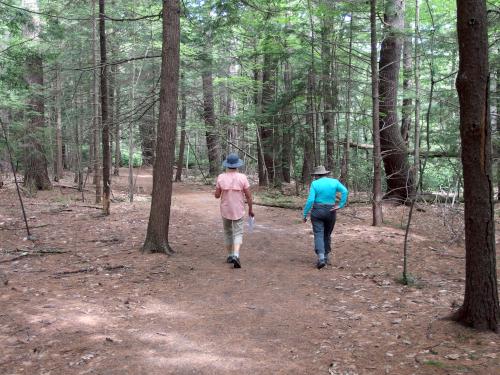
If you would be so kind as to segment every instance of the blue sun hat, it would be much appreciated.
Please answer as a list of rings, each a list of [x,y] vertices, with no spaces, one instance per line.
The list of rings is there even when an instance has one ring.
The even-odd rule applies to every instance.
[[[223,167],[228,168],[238,168],[244,165],[243,159],[242,161],[237,154],[233,153],[232,153],[228,155],[226,159],[223,163]]]

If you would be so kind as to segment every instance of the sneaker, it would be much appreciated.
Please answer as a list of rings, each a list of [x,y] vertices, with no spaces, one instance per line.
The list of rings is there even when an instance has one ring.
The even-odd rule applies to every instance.
[[[232,260],[233,264],[234,264],[234,268],[241,268],[241,263],[239,257],[234,256]]]
[[[325,267],[326,263],[325,260],[318,260],[317,265],[317,269],[321,269],[321,268]]]
[[[233,255],[229,255],[226,260],[226,263],[233,263]]]

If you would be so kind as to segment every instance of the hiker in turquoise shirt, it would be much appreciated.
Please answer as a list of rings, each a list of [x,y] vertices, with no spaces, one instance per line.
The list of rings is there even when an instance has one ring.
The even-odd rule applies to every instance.
[[[319,270],[329,263],[329,257],[331,250],[331,236],[336,220],[336,211],[344,206],[346,202],[348,194],[348,189],[337,179],[326,177],[331,172],[326,170],[324,166],[317,166],[312,174],[316,179],[312,182],[309,195],[303,213],[303,218],[304,224],[307,220],[307,216],[311,210],[311,220],[314,236],[314,241],[315,251],[318,257],[317,264]],[[341,192],[341,199],[338,205],[336,203],[336,193]]]

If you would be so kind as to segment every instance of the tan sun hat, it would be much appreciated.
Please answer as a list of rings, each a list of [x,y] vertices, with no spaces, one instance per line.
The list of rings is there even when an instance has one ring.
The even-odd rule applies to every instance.
[[[330,173],[330,171],[326,170],[324,166],[320,165],[322,166],[316,166],[311,174],[314,175],[325,175]]]

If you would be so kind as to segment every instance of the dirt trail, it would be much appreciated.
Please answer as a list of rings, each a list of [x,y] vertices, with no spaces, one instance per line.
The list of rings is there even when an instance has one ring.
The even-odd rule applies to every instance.
[[[22,240],[21,223],[12,187],[0,190],[0,268],[9,284],[0,288],[0,374],[439,374],[491,374],[499,368],[497,335],[486,333],[478,334],[439,318],[449,315],[453,301],[460,302],[463,291],[463,249],[441,243],[433,212],[418,213],[416,220],[429,224],[435,231],[418,230],[412,238],[412,272],[419,277],[421,286],[409,288],[394,282],[400,271],[403,230],[394,227],[374,228],[369,226],[369,207],[347,209],[340,213],[334,235],[334,265],[318,271],[314,269],[311,226],[302,224],[298,211],[256,206],[257,226],[253,234],[246,234],[242,254],[242,269],[232,269],[225,261],[217,202],[211,195],[210,188],[197,185],[176,184],[173,202],[171,244],[176,251],[174,256],[144,255],[139,252],[147,224],[149,204],[145,195],[136,203],[114,203],[111,217],[102,218],[97,210],[73,201],[77,194],[52,191],[26,201],[38,239],[36,249],[67,251],[60,254],[24,256],[14,261],[7,261],[33,249],[30,243]],[[389,207],[385,216],[395,224],[402,212]]]

